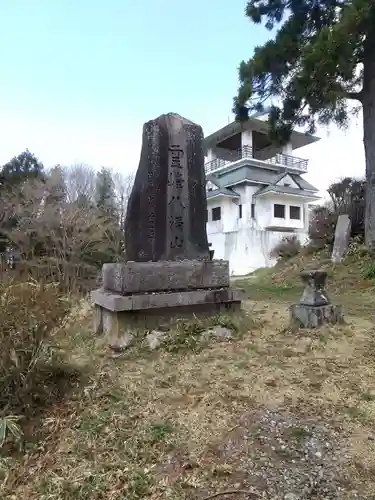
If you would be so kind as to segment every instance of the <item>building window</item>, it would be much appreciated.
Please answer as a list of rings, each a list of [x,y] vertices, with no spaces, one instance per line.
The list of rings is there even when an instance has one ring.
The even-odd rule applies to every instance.
[[[217,207],[212,209],[212,221],[217,221],[221,220],[221,207]]]
[[[238,207],[238,216],[240,220],[242,217],[242,205],[241,203]]]
[[[275,204],[274,205],[274,217],[277,218],[285,219],[285,205]]]
[[[290,206],[290,219],[296,220],[300,220],[301,218],[301,208],[298,206]]]
[[[255,205],[253,202],[251,205],[251,218],[254,219],[255,219]]]

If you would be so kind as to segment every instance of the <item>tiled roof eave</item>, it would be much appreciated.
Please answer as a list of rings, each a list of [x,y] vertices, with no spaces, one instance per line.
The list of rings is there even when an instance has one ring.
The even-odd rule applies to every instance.
[[[302,197],[307,198],[311,198],[318,199],[321,197],[317,196],[317,192],[307,191],[303,190],[299,191],[297,190],[293,192],[289,191],[279,190],[273,189],[263,188],[256,193],[252,196],[260,196],[268,194],[272,194],[285,195]]]

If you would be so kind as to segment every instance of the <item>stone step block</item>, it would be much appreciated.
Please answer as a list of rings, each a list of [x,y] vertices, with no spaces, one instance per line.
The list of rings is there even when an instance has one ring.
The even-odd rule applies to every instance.
[[[163,293],[149,293],[126,296],[101,289],[91,292],[91,298],[95,304],[105,309],[116,312],[119,311],[138,311],[163,308],[172,308],[203,304],[210,304],[232,302],[240,302],[242,298],[242,293],[240,290],[228,288],[214,290],[198,290],[181,292]]]
[[[103,281],[103,289],[126,295],[137,293],[173,291],[178,291],[213,288],[222,288],[229,287],[229,262],[222,260],[207,261],[193,260],[178,261],[136,262],[116,263],[104,264],[102,269]]]

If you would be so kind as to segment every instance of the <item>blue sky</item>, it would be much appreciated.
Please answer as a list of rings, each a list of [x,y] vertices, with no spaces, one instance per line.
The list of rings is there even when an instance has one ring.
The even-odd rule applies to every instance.
[[[96,166],[105,165],[126,172],[136,169],[138,162],[142,123],[166,112],[177,112],[202,125],[207,134],[224,125],[231,119],[232,98],[237,88],[237,67],[239,62],[250,57],[255,45],[264,43],[269,34],[262,26],[255,26],[244,16],[245,0],[215,2],[211,0],[190,0],[186,2],[171,0],[144,0],[138,2],[123,0],[2,0],[0,10],[1,29],[0,34],[0,132],[1,136],[0,163],[28,147],[46,164],[84,162]],[[310,157],[314,170],[309,177],[318,180],[323,168],[325,180],[328,175],[323,164],[332,163],[330,178],[349,172],[362,150],[360,127],[354,125],[347,135],[333,131],[318,144],[297,152],[298,156]],[[352,158],[339,149],[341,143],[350,141],[355,151]],[[337,166],[337,158],[347,166]]]

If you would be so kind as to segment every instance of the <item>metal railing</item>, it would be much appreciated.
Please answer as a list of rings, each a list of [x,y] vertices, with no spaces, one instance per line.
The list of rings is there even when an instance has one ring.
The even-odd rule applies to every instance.
[[[255,160],[263,162],[267,164],[272,164],[276,166],[282,166],[292,168],[306,172],[307,170],[308,160],[289,155],[283,153],[279,153],[271,158],[264,159],[256,157],[256,153],[251,146],[244,146],[236,151],[223,150],[223,154],[225,151],[225,158],[216,158],[206,163],[205,164],[205,172],[208,174],[228,164],[244,158],[252,158]]]

